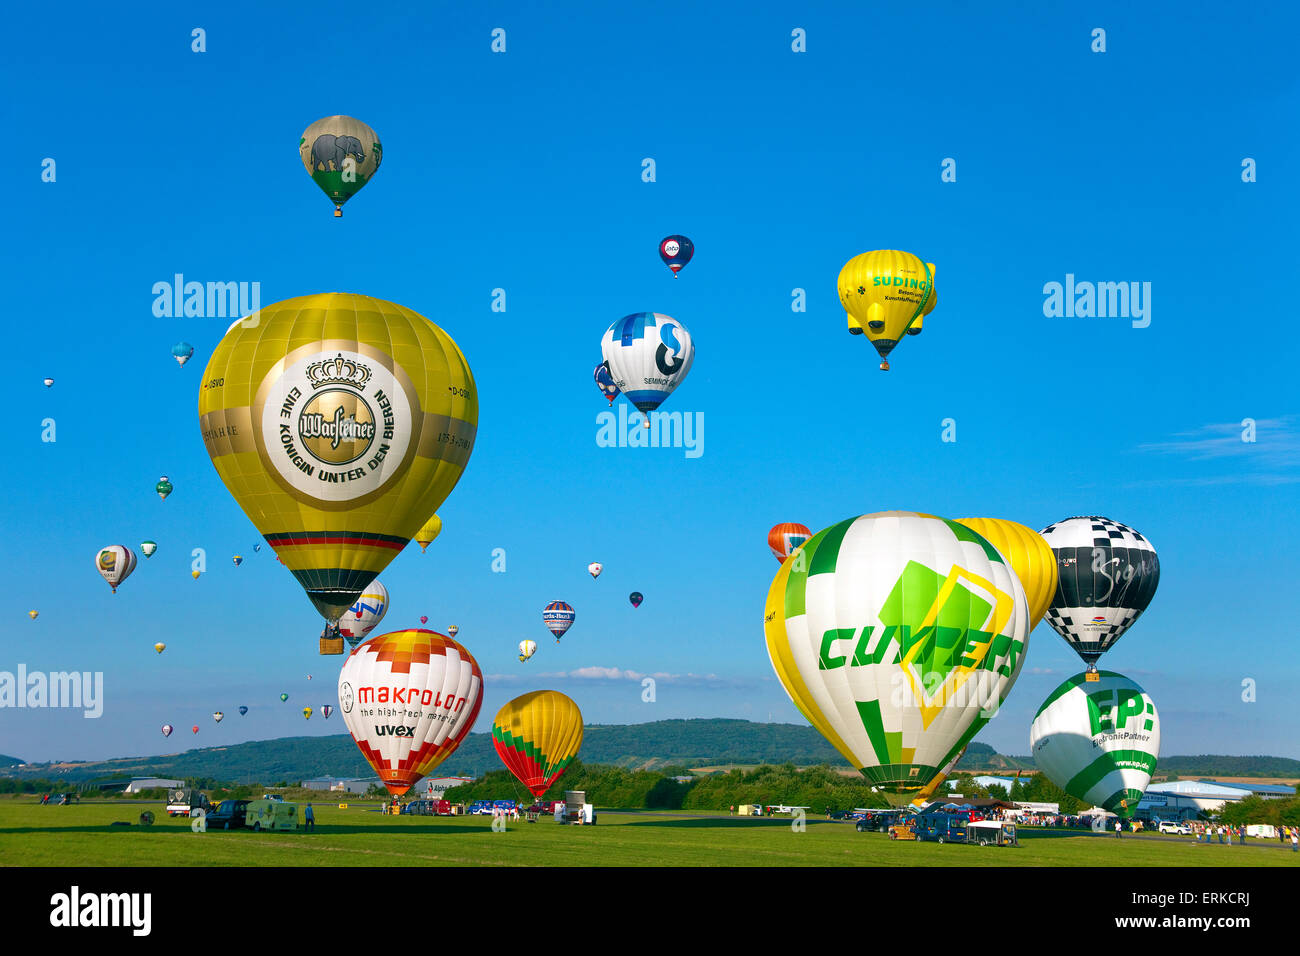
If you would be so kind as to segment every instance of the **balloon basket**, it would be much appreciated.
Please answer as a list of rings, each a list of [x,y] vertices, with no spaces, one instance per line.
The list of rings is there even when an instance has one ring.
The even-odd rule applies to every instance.
[[[344,639],[340,637],[338,638],[321,638],[319,641],[319,651],[320,655],[341,655],[345,653],[344,648]]]
[[[1099,682],[1100,676],[1098,672],[1093,669],[1089,669],[1085,674],[1085,682]]]
[[[342,211],[341,207],[336,207],[334,213],[334,217],[338,218],[342,216]]]

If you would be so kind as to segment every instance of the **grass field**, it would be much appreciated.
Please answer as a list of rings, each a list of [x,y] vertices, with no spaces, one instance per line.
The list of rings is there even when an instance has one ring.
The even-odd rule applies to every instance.
[[[0,800],[0,865],[11,866],[447,866],[762,866],[935,865],[1167,867],[1224,866],[1300,866],[1300,856],[1263,841],[1247,846],[1198,845],[1188,837],[1126,838],[1023,828],[1020,849],[896,842],[881,834],[856,832],[852,825],[809,818],[805,832],[793,832],[790,820],[600,811],[596,827],[562,826],[547,818],[535,824],[512,822],[506,832],[492,832],[488,816],[451,818],[387,816],[360,808],[316,805],[317,831],[257,834],[247,831],[193,833],[188,820],[167,818],[160,805],[110,802],[51,808],[27,798]],[[141,811],[151,809],[157,819],[151,828],[134,825]],[[110,827],[110,823],[131,820],[131,827]]]

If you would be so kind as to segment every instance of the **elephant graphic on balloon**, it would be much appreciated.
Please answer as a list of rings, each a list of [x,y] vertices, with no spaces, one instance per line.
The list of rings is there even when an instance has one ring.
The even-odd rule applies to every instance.
[[[321,134],[314,142],[311,149],[313,171],[341,171],[347,157],[352,156],[358,166],[366,160],[366,153],[359,139],[352,136],[336,136],[332,134]]]

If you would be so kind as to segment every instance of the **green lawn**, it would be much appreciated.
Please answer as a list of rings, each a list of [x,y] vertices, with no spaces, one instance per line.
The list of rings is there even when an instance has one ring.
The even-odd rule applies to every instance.
[[[879,833],[860,834],[850,825],[809,818],[805,832],[793,832],[790,820],[601,811],[595,827],[561,826],[551,820],[511,823],[507,832],[492,832],[490,817],[390,817],[359,808],[316,805],[317,831],[257,834],[247,831],[193,833],[188,820],[167,818],[160,805],[106,802],[43,808],[31,798],[0,799],[0,866],[252,865],[257,866],[383,866],[406,865],[543,866],[652,865],[685,866],[968,865],[1077,866],[1298,866],[1300,856],[1265,841],[1245,846],[1200,845],[1185,837],[1138,839],[1023,828],[1020,849],[896,842]],[[150,808],[157,819],[151,828],[134,825],[141,811]],[[133,821],[131,827],[110,827],[114,820]]]

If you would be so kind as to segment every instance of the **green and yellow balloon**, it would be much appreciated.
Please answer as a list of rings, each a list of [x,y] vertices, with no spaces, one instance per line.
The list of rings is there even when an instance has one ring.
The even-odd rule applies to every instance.
[[[234,324],[213,352],[199,392],[199,419],[205,445],[224,484],[332,627],[445,500],[461,476],[475,442],[478,408],[474,379],[464,355],[443,329],[403,306],[361,295],[330,293],[285,300]]]
[[[336,115],[317,120],[306,129],[300,139],[300,156],[305,168],[316,184],[336,205],[334,216],[342,216],[342,206],[372,178],[381,164],[383,149],[376,133],[367,124],[348,116]]]

